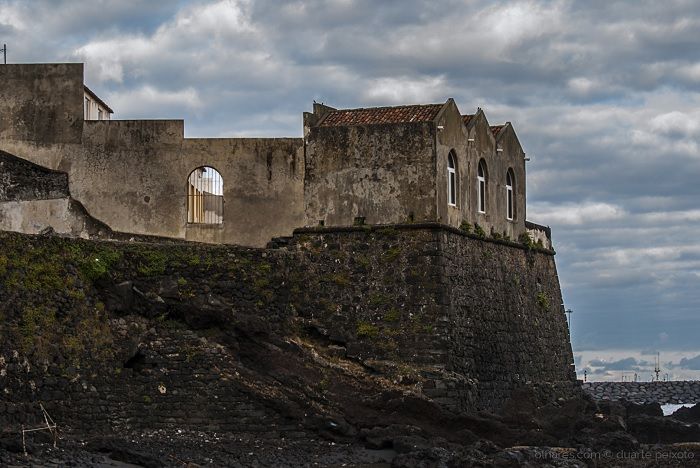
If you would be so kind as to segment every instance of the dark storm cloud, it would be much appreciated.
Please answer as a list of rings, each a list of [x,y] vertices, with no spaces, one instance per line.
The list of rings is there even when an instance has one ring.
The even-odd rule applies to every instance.
[[[0,1],[0,42],[8,42],[11,61],[86,61],[86,80],[116,109],[118,118],[160,117],[185,118],[187,136],[300,135],[302,110],[308,110],[312,99],[343,107],[441,101],[453,96],[464,114],[483,106],[492,124],[511,120],[528,155],[528,218],[552,227],[566,306],[571,307],[574,348],[690,348],[697,342],[695,331],[699,329],[700,231],[700,63],[700,4],[686,0],[650,1],[516,1],[342,0],[268,1],[264,0],[176,1]]]

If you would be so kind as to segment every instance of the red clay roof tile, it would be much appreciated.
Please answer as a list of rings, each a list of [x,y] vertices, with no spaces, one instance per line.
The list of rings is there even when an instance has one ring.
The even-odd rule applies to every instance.
[[[462,115],[462,118],[465,125],[468,125],[473,118],[474,118],[476,114],[469,114],[465,115]]]
[[[494,126],[490,126],[490,128],[495,138],[498,134],[505,125],[498,125]]]
[[[330,112],[324,117],[319,126],[321,127],[342,126],[383,124],[399,123],[420,122],[425,122],[434,120],[444,104],[429,104],[427,105],[411,105],[391,107],[362,108],[356,109],[342,109]]]

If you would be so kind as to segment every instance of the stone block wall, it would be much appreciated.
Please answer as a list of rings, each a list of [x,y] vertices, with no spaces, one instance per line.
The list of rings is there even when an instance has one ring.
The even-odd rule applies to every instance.
[[[514,247],[506,242],[485,242],[448,229],[441,233],[441,259],[449,298],[448,320],[450,324],[449,357],[448,365],[450,369],[476,379],[480,386],[478,406],[487,408],[499,405],[517,386],[547,383],[573,387],[575,380],[573,358],[554,258],[551,252]]]
[[[0,393],[0,427],[10,432],[42,423],[39,402],[62,427],[95,431],[148,428],[172,428],[263,433],[283,429],[290,434],[296,429],[275,411],[273,397],[268,401],[259,397],[259,385],[242,363],[255,347],[255,335],[263,336],[283,326],[289,316],[287,294],[278,291],[286,270],[286,258],[279,253],[233,247],[206,247],[196,244],[148,244],[101,242],[0,233]],[[251,349],[241,349],[240,343],[249,340]]]
[[[335,229],[301,229],[282,248],[261,249],[174,242],[162,243],[112,242],[0,233],[0,393],[0,424],[15,428],[40,422],[39,401],[64,426],[90,428],[180,427],[187,429],[262,431],[272,427],[295,433],[303,414],[304,396],[284,397],[289,390],[279,384],[287,349],[298,349],[300,341],[311,342],[326,354],[359,364],[371,375],[420,392],[454,413],[483,409],[495,410],[519,386],[543,387],[547,399],[567,395],[575,385],[563,313],[555,309],[560,296],[551,252],[529,250],[514,244],[478,239],[436,223]],[[307,367],[308,379],[323,387],[321,372]],[[282,415],[294,414],[296,423]]]
[[[292,273],[300,276],[302,286],[297,293],[298,314],[306,320],[306,324],[329,341],[345,348],[347,356],[366,361],[398,361],[416,364],[435,364],[445,361],[444,347],[435,338],[435,329],[439,322],[441,307],[440,271],[435,260],[439,248],[431,230],[402,231],[390,226],[381,228],[307,229],[297,230],[288,248],[300,256],[299,269]]]
[[[457,411],[497,408],[518,386],[535,386],[543,399],[571,393],[577,388],[566,320],[561,305],[561,294],[552,251],[533,249],[510,242],[487,240],[439,224],[408,224],[404,225],[301,229],[296,231],[290,248],[302,253],[309,273],[305,283],[299,313],[329,341],[341,346],[348,355],[367,361],[367,365],[400,369],[405,363],[420,367],[421,384],[426,395]]]

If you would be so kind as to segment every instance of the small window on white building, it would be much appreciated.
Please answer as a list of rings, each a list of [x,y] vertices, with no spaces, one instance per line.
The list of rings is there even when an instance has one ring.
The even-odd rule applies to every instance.
[[[482,213],[486,213],[486,193],[487,173],[485,161],[481,160],[478,166],[477,179],[478,185],[477,204],[478,212]]]
[[[206,166],[202,166],[191,172],[188,178],[187,185],[187,222],[195,224],[223,224],[223,180],[220,174],[216,169]]]
[[[450,151],[448,155],[448,165],[447,169],[448,173],[448,205],[452,206],[456,206],[457,202],[457,185],[456,174],[455,155],[454,151]]]
[[[506,191],[507,207],[507,211],[506,215],[508,220],[514,220],[514,213],[515,209],[514,204],[514,175],[512,169],[508,169],[506,177]]]
[[[91,102],[89,98],[85,98],[85,107],[84,118],[85,120],[89,120],[90,118],[90,108]]]
[[[98,108],[98,120],[103,120],[104,118],[104,114],[102,109],[100,108]]]

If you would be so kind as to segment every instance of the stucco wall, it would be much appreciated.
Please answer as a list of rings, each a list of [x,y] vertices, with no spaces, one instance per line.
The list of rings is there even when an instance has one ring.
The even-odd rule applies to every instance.
[[[506,126],[496,140],[482,111],[465,127],[457,105],[449,99],[435,121],[391,124],[327,127],[315,127],[317,114],[310,114],[304,138],[225,139],[184,139],[184,124],[181,120],[83,121],[83,64],[57,64],[53,65],[10,65],[0,68],[0,76],[10,85],[0,88],[0,149],[49,168],[68,172],[72,196],[91,213],[117,231],[209,242],[263,246],[273,237],[287,235],[298,226],[317,226],[321,220],[327,226],[352,225],[356,217],[364,217],[367,224],[436,221],[458,227],[464,222],[478,224],[487,232],[515,239],[525,231],[525,156],[511,126]],[[186,183],[189,172],[202,165],[210,165],[219,171],[224,181],[224,220],[222,225],[188,225],[186,221]],[[457,156],[458,206],[447,205],[447,154],[453,149]],[[477,212],[477,165],[482,157],[487,163],[487,206],[484,214]],[[505,180],[508,167],[515,172],[515,220],[507,221]],[[314,106],[319,116],[325,106]]]
[[[79,143],[81,138],[83,117],[83,64],[10,64],[0,66],[0,140],[17,140],[30,141],[40,145],[59,143]]]
[[[91,215],[105,222],[116,231],[180,238],[198,241],[233,243],[263,247],[272,237],[291,234],[292,230],[304,224],[303,205],[303,140],[299,138],[223,139],[184,139],[184,125],[182,120],[83,121],[83,64],[60,64],[55,65],[11,65],[0,67],[0,78],[4,79],[0,94],[0,149],[48,168],[68,173],[71,195],[85,207]],[[222,174],[224,186],[224,223],[219,226],[188,226],[186,222],[186,185],[189,172],[202,165],[212,166]]]
[[[111,121],[86,121],[82,145],[57,145],[41,148],[25,142],[0,142],[5,149],[31,161],[67,172],[72,196],[81,202],[92,215],[106,222],[116,231],[181,238],[198,241],[234,243],[262,247],[274,236],[289,235],[295,227],[303,225],[303,148],[301,139],[288,138],[254,139],[184,139],[182,121]],[[191,171],[202,165],[212,166],[222,174],[224,188],[224,221],[222,226],[186,226],[186,182]]]
[[[4,152],[0,150],[0,230],[5,230],[36,234],[50,228],[58,233],[79,237],[104,234],[102,226],[88,215],[82,206],[70,197],[67,173],[50,170]]]
[[[524,153],[512,127],[506,124],[496,139],[483,112],[479,111],[467,127],[454,101],[449,99],[432,122],[315,127],[318,114],[307,114],[305,191],[306,225],[316,225],[322,219],[326,226],[351,225],[355,217],[365,217],[368,224],[394,223],[410,219],[411,212],[415,221],[437,221],[457,228],[464,222],[481,225],[487,235],[492,233],[516,240],[525,230],[525,168]],[[477,166],[482,158],[487,166],[486,213],[479,213],[477,205]],[[452,150],[456,156],[457,206],[448,205],[448,155]],[[514,218],[507,220],[506,172],[512,168],[514,175]]]
[[[526,211],[525,156],[516,135],[511,126],[506,126],[496,139],[483,112],[478,112],[467,128],[467,137],[474,141],[466,141],[468,157],[468,171],[466,178],[469,193],[468,197],[467,212],[463,217],[470,223],[477,223],[489,234],[492,230],[500,235],[504,234],[514,240],[518,239],[519,235],[525,232]],[[486,164],[486,209],[484,214],[478,211],[478,192],[477,174],[479,161],[483,159]],[[510,167],[515,174],[514,195],[514,217],[512,221],[507,219],[506,174]],[[504,150],[499,152],[498,148]]]
[[[437,184],[436,199],[436,206],[439,221],[458,228],[464,219],[470,220],[471,199],[472,195],[471,191],[473,187],[470,177],[472,163],[469,158],[467,142],[467,131],[464,125],[460,114],[454,102],[450,101],[437,120],[436,175]],[[456,157],[456,169],[457,201],[456,206],[449,206],[448,201],[448,154],[453,150]]]
[[[307,135],[304,195],[306,214],[306,225],[317,225],[321,219],[328,226],[352,225],[355,217],[365,217],[368,224],[392,223],[407,221],[411,215],[416,221],[436,220],[435,193],[434,147],[435,129],[433,123],[406,123],[356,126],[312,127]]]
[[[47,200],[0,202],[0,230],[20,232],[31,234],[36,234],[49,227],[58,233],[71,235],[77,237],[87,237],[86,220],[82,213],[76,209],[69,198]]]

